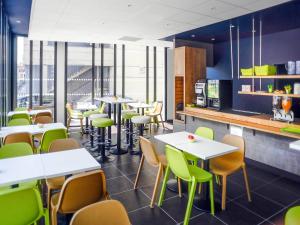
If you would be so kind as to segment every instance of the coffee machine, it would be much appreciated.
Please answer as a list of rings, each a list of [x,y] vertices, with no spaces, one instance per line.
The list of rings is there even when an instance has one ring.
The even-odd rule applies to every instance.
[[[207,95],[206,97],[207,89],[207,85],[205,80],[198,80],[195,84],[196,103],[196,106],[201,107],[206,107],[207,105]]]

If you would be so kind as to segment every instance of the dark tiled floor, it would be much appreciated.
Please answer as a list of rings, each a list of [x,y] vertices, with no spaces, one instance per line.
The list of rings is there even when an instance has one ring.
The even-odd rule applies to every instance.
[[[258,224],[279,225],[283,224],[283,218],[285,213],[288,208],[294,205],[300,205],[300,183],[278,176],[262,170],[257,167],[248,165],[248,172],[249,180],[252,193],[252,202],[248,202],[244,185],[243,174],[238,172],[228,178],[228,188],[227,207],[226,211],[218,212],[213,216],[207,213],[193,209],[190,222],[190,225],[219,225],[223,224],[234,225],[253,225]],[[140,181],[138,190],[133,189],[134,182],[139,163],[139,156],[127,155],[117,156],[113,162],[102,165],[106,174],[108,190],[112,198],[121,201],[127,210],[131,221],[133,225],[165,225],[180,224],[183,222],[187,198],[186,194],[181,198],[172,192],[168,191],[165,196],[166,198],[161,208],[157,206],[152,210],[149,205],[155,179],[156,170],[148,166],[145,166]],[[215,183],[215,199],[220,201],[221,189]],[[163,153],[163,145],[158,143],[158,151]],[[62,216],[59,225],[67,224]],[[81,140],[78,135],[72,135]],[[159,129],[158,133],[162,133]]]

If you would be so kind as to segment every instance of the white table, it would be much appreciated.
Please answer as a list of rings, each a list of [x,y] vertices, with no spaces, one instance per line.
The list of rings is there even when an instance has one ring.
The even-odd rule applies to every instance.
[[[167,134],[159,135],[155,136],[154,138],[165,143],[174,147],[180,150],[191,154],[199,158],[204,160],[204,169],[209,171],[209,159],[228,154],[238,150],[238,147],[232,146],[219,142],[204,138],[188,132],[183,132],[179,132]],[[208,182],[203,184],[202,197],[198,198],[194,203],[195,207],[202,210],[209,211],[210,209]],[[188,142],[188,135],[192,135],[195,137],[196,141],[192,143]]]
[[[4,138],[6,135],[21,132],[27,132],[33,134],[31,135],[41,134],[49,130],[58,129],[66,129],[66,127],[61,123],[52,123],[48,124],[44,124],[43,127],[39,127],[38,125],[30,125],[16,126],[2,127],[0,131],[0,138]]]
[[[299,140],[297,141],[296,141],[289,143],[289,148],[295,150],[300,151],[300,140]]]
[[[94,159],[86,149],[82,148],[80,149],[68,150],[66,151],[41,154],[19,157],[4,159],[0,160],[0,186],[4,186],[13,185],[24,182],[41,179],[45,179],[54,177],[63,176],[89,171],[97,169],[101,169],[101,165]]]
[[[11,111],[7,113],[7,116],[10,117],[16,114],[19,114],[26,113],[31,116],[34,116],[38,114],[39,113],[45,112],[49,112],[52,113],[50,109],[40,109],[42,110],[37,110],[21,111]]]
[[[98,108],[97,106],[90,103],[84,102],[77,102],[76,109],[77,110],[81,111],[94,110],[98,109]]]
[[[142,111],[142,115],[144,115],[144,110],[146,109],[153,108],[153,106],[149,104],[137,102],[138,103],[128,103],[129,106],[137,109],[138,113],[139,113],[140,108]]]
[[[97,100],[101,101],[108,104],[108,115],[110,119],[111,117],[111,106],[115,104],[116,106],[117,104],[117,143],[116,148],[112,148],[111,151],[112,154],[119,155],[124,154],[128,152],[128,150],[122,149],[121,144],[121,127],[122,119],[121,121],[122,106],[123,102],[125,104],[136,102],[137,101],[129,99],[125,98],[115,97],[110,97],[106,96],[108,97],[97,98]],[[111,129],[109,126],[108,131],[108,139],[111,139]]]

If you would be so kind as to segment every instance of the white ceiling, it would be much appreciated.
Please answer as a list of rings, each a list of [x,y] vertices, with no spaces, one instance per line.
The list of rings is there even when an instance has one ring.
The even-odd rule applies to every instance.
[[[157,40],[171,35],[239,16],[273,6],[289,0],[33,0],[32,5],[29,32],[29,38],[36,40],[87,42],[97,42],[118,43],[118,40],[124,36],[136,37],[142,39],[138,43],[151,43],[159,45]]]

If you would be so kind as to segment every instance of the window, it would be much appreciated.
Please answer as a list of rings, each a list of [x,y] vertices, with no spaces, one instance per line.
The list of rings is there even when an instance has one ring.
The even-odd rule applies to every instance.
[[[122,60],[123,60],[122,53],[123,55],[122,50],[122,45],[117,45],[117,57],[116,55],[117,62],[117,69],[116,86],[116,90],[117,96],[122,96],[122,63],[123,65]]]
[[[92,94],[92,45],[87,43],[68,43],[68,54],[67,77],[67,101],[71,103],[84,102],[91,102]]]
[[[38,41],[33,41],[32,48],[32,89],[32,106],[36,106],[40,105],[40,42]]]
[[[30,83],[29,74],[29,52],[30,46],[29,41],[27,38],[21,37],[17,37],[17,107],[29,107],[29,87]]]
[[[125,96],[133,99],[138,101],[145,102],[146,100],[146,46],[142,45],[126,45],[125,58]]]

